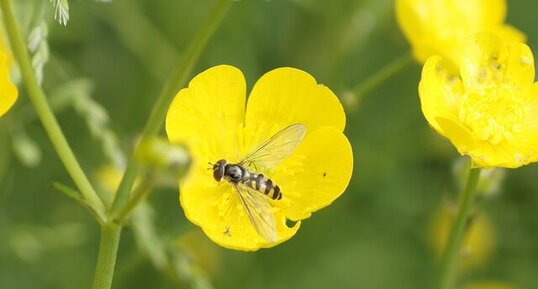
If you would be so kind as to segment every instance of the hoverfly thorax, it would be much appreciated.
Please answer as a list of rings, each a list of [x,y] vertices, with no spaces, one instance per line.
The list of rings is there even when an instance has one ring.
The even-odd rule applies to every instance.
[[[237,184],[242,181],[244,176],[245,176],[246,172],[245,167],[244,169],[241,165],[235,164],[227,164],[225,165],[224,174],[224,179],[231,183],[236,185]]]
[[[227,162],[226,160],[222,159],[221,159],[214,164],[212,169],[213,171],[213,176],[215,180],[220,182],[220,181],[223,177],[225,173],[225,169]]]

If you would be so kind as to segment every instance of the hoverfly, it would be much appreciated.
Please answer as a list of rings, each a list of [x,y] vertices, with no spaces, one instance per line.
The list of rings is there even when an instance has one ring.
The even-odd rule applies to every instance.
[[[212,164],[213,176],[215,180],[219,182],[223,179],[233,186],[242,205],[252,225],[259,235],[267,242],[275,242],[277,238],[274,218],[272,208],[267,199],[280,200],[282,196],[281,188],[269,178],[258,172],[260,167],[267,169],[275,166],[283,160],[291,155],[303,139],[306,133],[306,126],[302,124],[293,124],[281,130],[244,157],[236,164],[230,163],[226,160],[222,159]]]

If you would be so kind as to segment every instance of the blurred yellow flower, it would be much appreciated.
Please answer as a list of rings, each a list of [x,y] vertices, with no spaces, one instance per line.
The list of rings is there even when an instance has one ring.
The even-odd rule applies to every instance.
[[[4,52],[6,56],[6,62],[8,66],[8,67],[12,67],[14,61],[11,49],[8,43],[7,34],[4,26],[3,23],[0,23],[0,51]]]
[[[328,205],[344,192],[351,178],[353,157],[350,143],[343,133],[345,122],[345,115],[339,100],[327,87],[317,84],[314,78],[301,70],[290,68],[275,69],[262,76],[255,85],[246,104],[246,84],[243,74],[237,68],[221,65],[209,69],[201,73],[192,80],[187,88],[180,91],[169,108],[166,121],[166,130],[171,143],[184,143],[190,150],[193,162],[186,178],[180,182],[180,202],[188,219],[202,228],[209,238],[221,246],[241,250],[256,250],[263,247],[272,247],[291,238],[299,230],[300,221],[310,216],[312,212]],[[223,159],[233,164],[280,131],[293,124],[303,124],[292,126],[299,129],[306,127],[306,134],[295,150],[288,156],[279,151],[281,147],[267,151],[265,155],[277,160],[276,165],[259,166],[255,163],[245,163],[245,171],[252,173],[262,173],[281,188],[282,199],[274,200],[261,193],[259,189],[250,194],[256,199],[251,212],[247,212],[243,198],[230,182],[217,182],[208,164]],[[263,237],[255,224],[256,220],[263,223],[263,229],[271,229],[275,233],[273,241]],[[298,222],[288,228],[287,219]],[[260,219],[252,220],[252,215]],[[283,147],[290,145],[282,142]]]
[[[17,88],[11,81],[9,77],[10,70],[10,66],[8,64],[8,58],[6,53],[2,50],[0,50],[0,116],[4,115],[11,107],[15,102],[18,96],[18,92]]]
[[[460,249],[460,253],[462,260],[461,266],[463,270],[469,270],[478,267],[486,262],[492,253],[494,246],[494,234],[492,225],[488,217],[483,212],[481,214],[473,218],[471,223],[465,234],[463,242]],[[437,257],[441,258],[445,249],[452,225],[455,218],[455,214],[447,208],[441,208],[434,216],[429,226],[429,237],[434,251]]]
[[[212,242],[202,233],[198,230],[191,230],[183,234],[175,240],[174,245],[181,250],[182,253],[188,257],[190,262],[192,262],[192,266],[196,266],[196,269],[199,270],[205,274],[210,276],[214,276],[220,268],[221,264],[221,257],[219,247]]]
[[[508,42],[522,42],[526,39],[524,34],[511,26],[504,24],[506,13],[506,4],[504,0],[396,0],[396,14],[399,25],[412,47],[414,56],[420,63],[424,63],[430,56],[439,55],[446,59],[447,68],[452,72],[457,72],[463,50],[462,44],[466,38],[473,33],[485,31],[494,32]]]
[[[121,181],[123,175],[123,171],[119,169],[116,166],[109,164],[99,167],[94,176],[102,198],[107,205],[111,205],[115,193]]]
[[[463,289],[517,289],[517,287],[515,287],[509,284],[498,282],[490,281],[486,281],[484,282],[477,282],[470,284],[466,285]]]
[[[429,124],[442,135],[450,139],[460,153],[471,157],[475,165],[483,167],[497,167],[516,168],[537,160],[538,156],[538,84],[534,82],[534,62],[532,53],[527,45],[520,43],[505,44],[503,40],[494,34],[485,32],[472,35],[466,42],[461,64],[461,77],[453,75],[449,72],[443,58],[439,56],[430,57],[424,66],[419,88],[422,110]]]

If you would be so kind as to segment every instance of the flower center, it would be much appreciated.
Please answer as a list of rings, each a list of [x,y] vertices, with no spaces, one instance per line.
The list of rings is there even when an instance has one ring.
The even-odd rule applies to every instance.
[[[497,144],[506,139],[510,140],[514,134],[520,132],[522,123],[525,117],[525,107],[522,101],[516,98],[512,90],[507,87],[499,86],[492,86],[488,87],[481,87],[481,89],[470,91],[465,94],[459,114],[459,119],[465,124],[479,140],[490,142],[492,144]]]

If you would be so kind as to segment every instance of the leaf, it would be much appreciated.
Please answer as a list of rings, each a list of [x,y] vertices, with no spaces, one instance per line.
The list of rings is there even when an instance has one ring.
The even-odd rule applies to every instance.
[[[109,126],[109,117],[108,113],[104,107],[92,98],[93,86],[92,82],[87,79],[73,79],[73,80],[63,83],[52,91],[50,101],[53,108],[60,110],[67,106],[73,107],[76,113],[84,119],[89,130],[93,137],[100,142],[101,147],[107,158],[113,162],[118,167],[123,167],[125,164],[125,157],[119,146],[116,135]]]
[[[69,5],[67,0],[50,0],[50,2],[53,6],[55,9],[55,19],[62,25],[66,26],[68,21],[69,21]]]
[[[44,72],[43,74],[45,64],[48,62],[50,53],[49,52],[49,47],[47,41],[48,34],[48,30],[47,25],[45,21],[41,21],[37,26],[32,29],[28,37],[28,47],[32,55],[32,63],[36,76],[38,83],[43,84]]]

